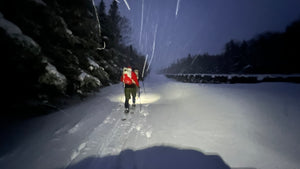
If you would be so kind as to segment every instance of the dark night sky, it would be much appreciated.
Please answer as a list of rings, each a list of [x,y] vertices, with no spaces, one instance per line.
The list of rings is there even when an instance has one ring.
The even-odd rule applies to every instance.
[[[153,57],[151,68],[154,69],[165,67],[177,60],[178,58],[185,57],[189,54],[199,54],[203,53],[218,54],[223,51],[225,43],[232,39],[237,40],[248,40],[252,38],[256,35],[268,31],[284,31],[287,25],[300,18],[300,0],[127,0],[130,10],[128,9],[124,0],[118,0],[120,12],[129,19],[132,27],[131,39],[129,43],[133,45],[141,53],[149,56],[148,61]],[[113,0],[105,0],[107,10]],[[100,0],[96,0],[96,4],[99,4]],[[155,40],[155,49],[154,46],[154,38]],[[143,12],[143,20],[142,17],[142,10]]]

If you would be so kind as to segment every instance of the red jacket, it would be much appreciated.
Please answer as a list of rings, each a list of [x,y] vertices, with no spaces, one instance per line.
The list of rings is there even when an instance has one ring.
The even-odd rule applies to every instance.
[[[131,76],[132,84],[134,84],[138,87],[139,87],[139,83],[136,75],[133,70],[131,73]],[[124,74],[123,76],[122,74],[121,81],[122,82],[124,82],[123,79]]]

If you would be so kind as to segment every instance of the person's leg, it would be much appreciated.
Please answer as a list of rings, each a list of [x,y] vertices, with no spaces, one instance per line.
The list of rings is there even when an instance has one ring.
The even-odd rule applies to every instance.
[[[136,97],[136,88],[134,88],[136,87],[132,88],[131,95],[132,93],[132,100],[133,98],[132,102],[133,100],[133,105],[135,105]]]
[[[124,89],[125,95],[125,109],[129,109],[129,105],[130,93],[130,88],[126,88]]]

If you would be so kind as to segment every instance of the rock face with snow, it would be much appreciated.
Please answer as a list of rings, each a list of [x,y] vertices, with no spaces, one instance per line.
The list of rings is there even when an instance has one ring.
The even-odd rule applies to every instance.
[[[122,67],[128,63],[129,57],[114,49],[107,49],[103,48],[103,41],[98,28],[93,5],[91,1],[81,0],[24,0],[17,3],[8,1],[0,1],[0,39],[1,55],[4,63],[9,68],[5,74],[5,87],[9,92],[5,96],[9,106],[17,111],[19,106],[22,110],[30,99],[34,102],[41,103],[57,100],[65,96],[72,96],[78,94],[86,96],[102,87],[118,82],[120,78]]]
[[[97,78],[83,71],[82,71],[80,75],[78,76],[78,80],[80,83],[80,84],[77,91],[79,94],[83,94],[90,90],[91,89],[96,89],[102,86],[102,85],[101,81]]]
[[[6,40],[11,41],[7,43],[12,43],[17,49],[17,47],[25,51],[25,50],[31,54],[32,55],[39,55],[41,50],[39,45],[31,38],[23,33],[19,27],[13,23],[4,18],[2,13],[0,13],[0,28],[1,28],[3,32],[2,33]]]
[[[44,62],[48,65],[46,65],[46,70],[45,74],[41,75],[39,79],[39,83],[44,84],[46,85],[55,87],[56,89],[62,93],[65,93],[67,84],[67,80],[65,76],[59,72],[57,71],[56,67],[46,61]]]

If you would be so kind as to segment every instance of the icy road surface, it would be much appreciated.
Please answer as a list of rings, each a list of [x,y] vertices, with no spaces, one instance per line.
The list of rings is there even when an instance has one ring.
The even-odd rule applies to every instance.
[[[49,115],[28,120],[11,129],[11,145],[1,145],[0,169],[112,169],[119,168],[143,169],[212,168],[246,168],[269,169],[298,169],[300,165],[300,85],[289,83],[228,84],[192,84],[176,82],[159,75],[151,75],[145,82],[145,88],[141,87],[141,98],[137,100],[137,107],[132,109],[125,122],[121,120],[124,115],[123,110],[123,89],[121,84],[112,85],[103,89],[95,95],[76,105]],[[4,151],[2,146],[9,146]]]

